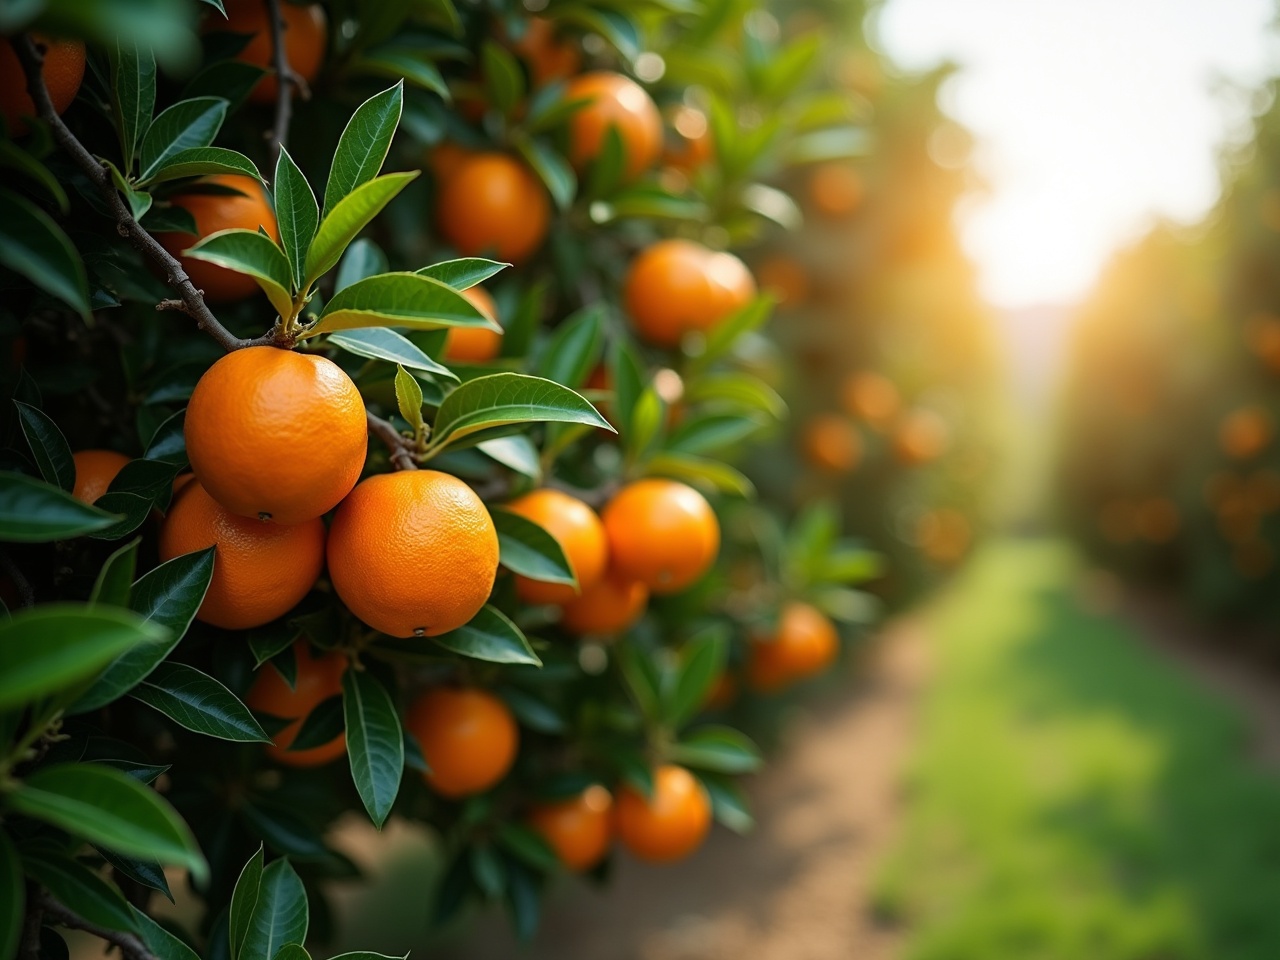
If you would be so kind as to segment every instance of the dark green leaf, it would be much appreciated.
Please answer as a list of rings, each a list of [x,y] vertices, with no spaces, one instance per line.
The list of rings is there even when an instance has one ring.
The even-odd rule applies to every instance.
[[[185,408],[170,416],[161,423],[149,440],[143,458],[150,460],[158,460],[179,465],[179,467],[186,466],[188,462],[185,445]]]
[[[561,544],[542,526],[517,513],[503,509],[492,509],[491,514],[498,534],[501,564],[513,572],[536,580],[577,586],[577,578]]]
[[[0,899],[0,958],[15,958],[23,926],[25,901],[23,890],[23,870],[16,851],[6,833],[0,831],[0,890],[8,891],[7,895]]]
[[[109,491],[94,502],[97,508],[116,515],[122,518],[108,528],[90,534],[94,539],[117,540],[129,535],[139,528],[149,517],[154,505],[150,498],[131,493]]]
[[[201,71],[184,88],[182,95],[186,99],[204,96],[219,96],[229,101],[228,111],[233,112],[242,104],[259,81],[267,72],[264,68],[235,59],[217,60]]]
[[[485,40],[481,48],[481,60],[484,83],[488,102],[504,115],[510,115],[524,98],[525,90],[524,75],[512,54],[504,48],[491,40]]]
[[[229,102],[219,97],[199,97],[177,102],[156,116],[141,143],[141,181],[147,180],[170,158],[186,149],[207,146],[213,142],[226,115]]]
[[[238,960],[273,960],[278,949],[285,943],[305,941],[309,920],[309,908],[304,886],[286,858],[270,863],[261,873],[261,883]]]
[[[577,190],[577,178],[572,167],[565,157],[542,140],[526,137],[516,139],[517,148],[545,185],[558,209],[567,210],[573,203]]]
[[[70,491],[75,485],[76,469],[70,448],[58,426],[46,415],[34,406],[15,400],[21,427],[44,479],[65,491]]]
[[[556,330],[539,360],[536,372],[541,376],[573,389],[579,389],[599,362],[603,350],[602,307],[594,306],[583,309],[565,320]]]
[[[182,663],[160,662],[147,677],[130,691],[132,696],[162,713],[186,729],[220,739],[241,742],[271,742],[269,738],[244,704],[219,681],[192,667]]]
[[[542,665],[541,661],[534,652],[526,637],[513,622],[493,606],[486,605],[465,626],[433,638],[439,645],[455,653],[475,659],[499,663]]]
[[[215,174],[243,175],[261,180],[261,176],[255,164],[247,157],[236,151],[222,147],[202,146],[185,149],[171,155],[156,167],[146,182],[153,184],[185,178]]]
[[[301,636],[301,630],[287,620],[278,620],[268,624],[248,631],[247,641],[255,660],[255,669],[287,648]]]
[[[127,857],[115,853],[105,848],[94,848],[112,868],[136,883],[159,892],[174,902],[164,871],[158,862]]]
[[[131,911],[137,928],[143,940],[157,960],[199,960],[199,955],[180,939],[161,926],[140,910],[131,906]]]
[[[90,604],[100,603],[111,606],[127,607],[135,572],[137,552],[141,537],[119,548],[109,556],[99,573],[89,599]]]
[[[563,718],[550,706],[529,692],[516,687],[501,687],[498,692],[522,726],[544,733],[553,735],[564,734],[569,729]]]
[[[275,956],[275,960],[311,960],[310,955],[302,945],[297,943],[286,943],[277,952]]]
[[[388,46],[369,53],[356,62],[356,68],[362,71],[394,79],[402,79],[438,94],[447,101],[452,98],[448,86],[436,65],[411,46],[396,47]]]
[[[326,745],[345,732],[345,724],[342,695],[336,693],[315,706],[306,716],[299,727],[296,735],[288,747],[288,751],[303,751]]]
[[[400,118],[403,100],[403,82],[364,101],[352,115],[339,140],[326,186],[323,206],[325,219],[329,218],[340,202],[358,188],[375,178],[382,166]],[[309,267],[307,273],[318,277],[323,271],[313,274]]]
[[[336,293],[356,282],[371,276],[387,272],[389,265],[386,255],[374,241],[368,238],[359,238],[349,245],[341,258],[335,280],[333,293]]]
[[[43,851],[38,855],[23,855],[25,871],[41,885],[58,901],[74,913],[88,922],[111,930],[133,932],[136,928],[128,905],[119,891],[81,863],[68,857],[52,855]]]
[[[234,888],[229,909],[228,929],[229,951],[231,960],[238,960],[251,927],[255,909],[259,900],[264,868],[264,852],[262,845],[245,864]]]
[[[724,674],[729,646],[727,631],[717,626],[703,631],[686,643],[682,650],[676,684],[666,711],[667,726],[676,731],[698,713],[714,683]]]
[[[497,836],[499,844],[507,851],[536,870],[546,873],[557,871],[563,866],[554,850],[541,835],[526,827],[508,822],[499,827]]]
[[[0,263],[22,276],[50,295],[60,300],[87,318],[91,312],[86,272],[80,255],[63,230],[42,210],[24,198],[7,191],[0,190]]]
[[[300,288],[304,276],[307,253],[319,223],[319,207],[309,184],[286,149],[282,146],[276,167],[274,183],[276,212],[283,249],[291,268],[294,287]]]
[[[348,670],[343,676],[343,702],[348,752],[353,779],[366,809],[375,826],[380,829],[388,816],[398,793],[404,766],[404,751],[402,731],[394,702],[382,684],[367,671]]]
[[[757,747],[744,734],[732,728],[721,726],[709,726],[700,728],[670,748],[669,755],[672,761],[694,768],[718,773],[737,774],[757,771],[763,763]]]
[[[327,848],[317,828],[309,824],[292,808],[255,800],[241,805],[240,813],[250,831],[264,839],[271,848],[295,860],[320,861],[333,858],[333,852]]]

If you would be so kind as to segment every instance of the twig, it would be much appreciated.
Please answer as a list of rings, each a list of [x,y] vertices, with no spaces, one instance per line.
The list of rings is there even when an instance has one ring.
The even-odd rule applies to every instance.
[[[108,929],[86,920],[64,906],[45,892],[37,902],[44,913],[47,921],[72,929],[82,930],[119,948],[128,960],[158,960],[140,938],[134,934]]]
[[[227,351],[258,345],[291,346],[275,330],[261,337],[250,339],[237,338],[220,323],[208,308],[201,293],[193,284],[179,261],[174,258],[137,222],[119,194],[106,167],[92,156],[63,122],[52,104],[42,73],[44,48],[36,44],[28,34],[22,34],[13,46],[24,71],[28,93],[36,107],[37,115],[50,126],[54,139],[101,193],[116,219],[117,231],[132,242],[146,257],[162,271],[166,283],[177,291],[187,312],[196,320],[198,327],[208,333]]]
[[[287,144],[292,108],[292,95],[297,79],[288,62],[284,33],[287,28],[279,0],[267,0],[273,48],[273,64],[277,80],[276,110],[273,127],[268,136],[271,159],[273,170],[281,152]]]
[[[375,415],[366,409],[366,414],[369,431],[385,443],[390,452],[390,461],[395,470],[414,470],[418,468],[409,440],[399,433],[391,422]]]
[[[44,910],[41,902],[39,885],[29,880],[26,885],[26,908],[18,955],[19,960],[40,960],[40,933],[43,922]]]

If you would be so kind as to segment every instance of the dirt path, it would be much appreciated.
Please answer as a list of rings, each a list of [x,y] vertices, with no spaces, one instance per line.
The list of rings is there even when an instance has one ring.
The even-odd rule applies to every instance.
[[[719,829],[695,858],[669,871],[643,866],[623,857],[609,890],[600,893],[576,887],[551,900],[537,944],[519,955],[536,960],[826,960],[881,960],[895,956],[899,937],[873,920],[868,905],[876,868],[895,832],[901,774],[913,740],[914,706],[926,672],[926,645],[916,622],[896,624],[882,637],[855,695],[818,707],[797,722],[778,758],[752,787],[759,828],[746,840]],[[496,924],[474,932],[463,947],[441,953],[457,960],[496,960],[517,955],[510,937]]]

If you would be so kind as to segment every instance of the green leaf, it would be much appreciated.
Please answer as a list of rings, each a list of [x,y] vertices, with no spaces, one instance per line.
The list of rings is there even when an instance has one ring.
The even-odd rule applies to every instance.
[[[855,158],[866,155],[874,144],[874,136],[864,128],[847,125],[813,132],[789,139],[783,160],[787,166],[791,166],[835,160]]]
[[[227,112],[228,102],[220,97],[199,97],[177,102],[156,116],[141,143],[141,181],[146,181],[168,160],[183,150],[207,146],[212,143],[220,128]]]
[[[74,913],[90,923],[112,930],[134,932],[135,924],[127,903],[118,889],[108,883],[83,864],[69,857],[50,854],[42,850],[38,855],[27,855],[23,858],[26,872],[41,885],[58,901]]]
[[[185,634],[202,602],[213,574],[215,547],[177,557],[151,570],[134,584],[131,591],[130,608],[147,622],[168,629],[169,642],[134,648],[116,659],[69,711],[74,714],[96,709],[119,698],[148,676],[172,651]]]
[[[603,308],[591,305],[566,319],[556,330],[540,357],[536,370],[539,375],[555,382],[574,389],[579,389],[599,362],[603,349]]]
[[[56,765],[35,771],[4,798],[8,808],[59,827],[94,844],[105,846],[122,854],[151,859],[188,868],[198,884],[207,880],[208,867],[187,825],[167,801],[129,775],[102,763]]]
[[[650,450],[664,433],[667,420],[666,406],[652,384],[642,388],[634,404],[630,420],[625,426],[623,434],[624,444],[628,459],[634,462],[642,462]]]
[[[525,79],[519,65],[509,51],[491,40],[485,40],[481,49],[481,64],[487,100],[505,116],[510,116],[523,99],[525,92]]]
[[[710,726],[700,728],[669,749],[670,761],[698,769],[727,774],[739,774],[757,771],[762,765],[762,759],[757,747],[740,731],[724,726]]]
[[[832,551],[822,559],[817,573],[819,578],[827,581],[848,584],[857,584],[878,578],[884,574],[884,561],[881,555],[871,550],[860,547],[844,547]]]
[[[687,419],[676,427],[667,441],[667,447],[673,451],[690,454],[701,454],[712,453],[741,442],[758,433],[766,424],[760,418],[731,414],[712,413],[703,416]]]
[[[465,626],[433,638],[437,644],[455,653],[475,659],[498,663],[541,665],[541,661],[534,652],[527,639],[517,626],[498,609],[487,604]]]
[[[631,62],[635,60],[642,50],[638,25],[630,17],[618,10],[593,8],[584,5],[567,8],[561,15],[566,21],[575,22],[598,34],[611,44],[626,61]]]
[[[416,436],[423,426],[422,408],[423,400],[422,390],[417,380],[413,377],[401,366],[397,366],[397,371],[394,382],[396,397],[399,410],[402,416],[414,431]]]
[[[200,960],[198,954],[184,942],[135,907],[130,908],[136,927],[144,942],[157,960]]]
[[[474,379],[464,383],[447,396],[438,409],[429,451],[436,451],[473,433],[502,425],[536,421],[580,423],[616,432],[587,400],[568,388],[543,378],[513,373],[499,373]]]
[[[241,106],[252,90],[267,72],[265,68],[234,59],[215,60],[192,78],[183,90],[182,97],[187,98],[212,95],[226,98],[229,103],[228,111],[233,112]]]
[[[649,473],[666,476],[685,481],[693,485],[743,497],[754,496],[754,485],[745,475],[722,461],[675,452],[664,452],[656,455],[647,462],[646,468]]]
[[[286,943],[277,952],[275,956],[275,960],[311,960],[310,955],[302,945],[297,943]]]
[[[614,655],[626,683],[626,687],[643,716],[650,721],[660,720],[660,685],[655,666],[651,659],[642,652],[632,643],[624,641],[614,646]],[[652,794],[651,786],[647,793]]]
[[[71,451],[61,431],[54,421],[34,406],[15,400],[21,427],[42,475],[47,482],[69,492],[74,487],[76,470]]]
[[[156,64],[150,48],[117,36],[114,44],[108,44],[111,73],[112,110],[120,143],[123,165],[126,171],[132,170],[137,151],[151,123],[156,97]]]
[[[239,742],[272,742],[246,706],[219,681],[195,668],[182,663],[160,662],[147,677],[131,690],[131,696],[155,709],[186,729],[220,739]]]
[[[188,461],[185,444],[185,409],[178,411],[163,421],[149,440],[143,458],[150,460],[158,460],[183,466],[187,465]]]
[[[498,843],[508,852],[536,870],[546,873],[552,873],[562,869],[563,865],[559,857],[542,835],[522,825],[506,822],[499,826],[497,836]]]
[[[395,705],[387,691],[379,681],[366,671],[347,670],[343,676],[343,704],[348,752],[352,776],[365,807],[376,827],[380,829],[388,816],[398,793],[404,766],[404,747],[402,730]]]
[[[739,786],[726,776],[701,772],[698,777],[707,790],[712,802],[713,815],[717,821],[739,834],[747,834],[754,828],[755,822],[749,810],[746,798]]]
[[[304,942],[309,924],[309,907],[304,887],[287,859],[280,859],[271,863],[262,871],[260,887],[240,953],[237,960],[273,960],[278,949],[286,943]]]
[[[121,607],[127,607],[135,571],[138,548],[141,538],[136,539],[119,548],[108,557],[99,573],[89,598],[89,603]]]
[[[576,575],[560,543],[545,528],[521,515],[499,507],[490,511],[498,534],[501,564],[513,572],[536,580],[577,586]]]
[[[576,174],[566,158],[542,140],[526,137],[518,137],[515,142],[518,150],[545,185],[558,209],[565,210],[572,206],[577,190],[578,184]]]
[[[499,695],[508,706],[521,725],[540,732],[555,735],[564,735],[568,730],[568,726],[563,718],[549,705],[537,696],[520,688],[507,686],[498,689]]]
[[[668,724],[671,729],[679,729],[700,710],[713,684],[724,672],[727,661],[729,643],[726,629],[715,627],[701,632],[687,643],[681,651],[680,665],[674,690],[666,711]]]
[[[323,208],[326,221],[337,210],[339,203],[363,185],[373,180],[382,167],[401,115],[403,100],[403,81],[388,89],[369,98],[356,109],[340,137],[326,185]],[[314,277],[324,273],[327,267],[318,273],[307,272]]]
[[[184,149],[170,156],[156,167],[145,183],[154,184],[185,178],[214,174],[248,175],[261,182],[261,176],[255,164],[247,157],[236,151],[222,147],[202,146]]]
[[[709,210],[705,203],[694,197],[674,195],[656,184],[642,183],[632,185],[613,194],[607,201],[592,209],[592,219],[600,223],[625,218],[663,219],[695,222],[709,219]]]
[[[42,186],[59,208],[59,212],[65,216],[70,211],[70,202],[64,187],[54,174],[42,163],[13,142],[6,140],[0,140],[0,165],[10,168],[24,174]]]
[[[472,876],[483,895],[491,900],[501,895],[506,885],[506,873],[501,859],[487,840],[471,843],[469,850],[469,858]]]
[[[433,278],[458,291],[464,290],[479,284],[510,267],[510,263],[495,261],[483,258],[471,257],[444,261],[421,268],[415,272],[420,275]]]
[[[252,923],[254,912],[259,899],[264,869],[264,851],[261,843],[259,848],[243,867],[234,889],[229,908],[228,931],[230,960],[239,960]]]
[[[167,509],[171,497],[173,482],[181,467],[178,463],[141,458],[132,460],[123,467],[111,482],[109,492],[130,493],[143,497],[161,509]]]
[[[355,66],[358,70],[394,79],[402,79],[437,94],[447,101],[451,100],[451,93],[444,78],[435,64],[412,46],[384,47],[369,53],[357,60]]]
[[[75,499],[68,493],[46,483],[19,474],[0,471],[0,542],[41,543],[66,539],[107,528],[115,524],[119,518]]]
[[[198,242],[183,254],[253,277],[267,296],[273,307],[282,318],[289,319],[293,316],[292,280],[291,267],[284,253],[270,237],[252,230],[235,228],[216,232]]]
[[[66,304],[87,319],[91,313],[87,277],[80,255],[63,230],[42,210],[24,198],[10,192],[0,190],[0,263],[24,277],[42,290]]]
[[[0,890],[9,891],[8,895],[0,900],[0,958],[12,958],[16,956],[25,916],[25,900],[23,892],[23,870],[16,851],[6,833],[0,831]]]
[[[299,726],[296,735],[287,749],[291,751],[303,751],[326,745],[345,733],[345,720],[343,710],[343,697],[339,694],[327,698],[311,709]]]
[[[826,585],[814,590],[812,596],[814,604],[823,612],[837,621],[850,624],[863,625],[874,622],[881,613],[881,602],[873,595],[853,588]]]
[[[291,267],[294,289],[300,289],[304,278],[307,253],[319,225],[319,207],[310,185],[286,149],[282,146],[276,167],[274,181],[276,214],[285,256]]]
[[[757,297],[726,319],[720,322],[708,335],[704,352],[698,358],[698,364],[703,367],[728,352],[739,337],[759,327],[770,317],[774,304],[774,299],[766,294]]]
[[[133,493],[109,491],[95,502],[95,506],[116,515],[120,516],[120,520],[108,528],[89,535],[96,539],[118,540],[132,533],[142,525],[150,515],[154,505],[152,499]]]
[[[309,337],[336,330],[390,326],[421,330],[430,330],[453,326],[482,327],[501,330],[459,292],[442,282],[420,274],[404,272],[394,272],[373,276],[356,282],[337,293],[326,305],[318,321],[304,336]]]
[[[334,294],[342,290],[354,283],[368,277],[387,272],[389,267],[386,255],[374,241],[368,238],[359,238],[350,244],[341,258],[334,284]]]
[[[625,435],[631,434],[636,405],[644,390],[645,375],[642,364],[633,347],[625,340],[618,340],[608,357],[608,372],[614,395],[615,420]]]
[[[141,221],[150,209],[154,199],[150,192],[143,190],[136,189],[134,184],[111,161],[102,161],[108,172],[117,191],[123,195],[133,217],[137,220]]]
[[[158,891],[168,898],[171,903],[175,902],[166,877],[160,864],[153,860],[144,860],[122,856],[102,847],[93,848],[117,871],[140,885]]]
[[[542,469],[537,449],[529,438],[521,434],[510,436],[500,437],[480,442],[475,446],[480,452],[512,470],[536,481],[541,479]]]
[[[685,398],[689,404],[710,403],[727,405],[737,408],[753,409],[767,414],[774,419],[783,419],[787,412],[786,404],[776,392],[758,378],[745,373],[711,373],[692,378],[686,385]]]
[[[63,689],[91,676],[123,652],[139,644],[152,644],[168,639],[169,633],[162,626],[148,623],[130,611],[65,603],[54,603],[21,610],[0,624],[0,707],[12,707]]]
[[[457,376],[445,366],[434,360],[407,338],[393,330],[381,327],[372,327],[364,329],[342,331],[331,334],[325,341],[326,345],[336,346],[356,355],[372,359],[383,360],[430,374],[456,380]]]
[[[419,175],[417,171],[384,175],[362,183],[331,206],[326,201],[326,211],[306,256],[303,289],[308,289],[312,283],[330,270],[338,261],[347,247],[367,224],[412,180]]]

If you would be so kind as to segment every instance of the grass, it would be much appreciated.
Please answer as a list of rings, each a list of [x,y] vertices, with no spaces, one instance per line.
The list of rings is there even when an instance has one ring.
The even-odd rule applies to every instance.
[[[1255,768],[1245,754],[1247,730],[1240,716],[1141,644],[1127,624],[1084,612],[1072,596],[1078,570],[1071,552],[1054,543],[1006,541],[987,547],[930,614],[936,669],[921,721],[921,745],[909,779],[903,833],[879,880],[875,906],[888,919],[906,923],[909,960],[1183,960],[1272,960],[1280,956],[1280,782]]]

